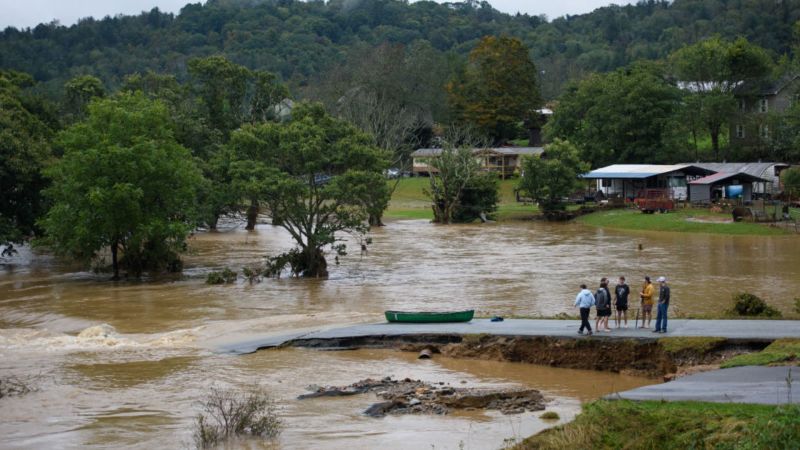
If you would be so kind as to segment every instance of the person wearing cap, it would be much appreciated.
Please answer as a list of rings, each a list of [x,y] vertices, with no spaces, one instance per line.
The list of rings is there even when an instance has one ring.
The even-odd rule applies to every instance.
[[[626,284],[624,276],[620,276],[617,284],[615,287],[615,296],[616,318],[616,327],[620,328],[622,319],[624,318],[625,329],[628,327],[627,317],[628,303],[628,298],[630,291],[630,287]]]
[[[659,296],[657,310],[657,316],[655,328],[653,332],[658,333],[667,333],[667,311],[670,299],[670,287],[668,286],[666,277],[662,276],[657,279],[660,285]]]
[[[652,317],[652,309],[654,302],[653,300],[654,290],[649,276],[644,276],[645,282],[640,295],[642,308],[642,326],[639,328],[649,328]]]

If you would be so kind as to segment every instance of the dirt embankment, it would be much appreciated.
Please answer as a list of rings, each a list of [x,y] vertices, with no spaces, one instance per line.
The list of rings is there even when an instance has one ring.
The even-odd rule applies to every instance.
[[[721,338],[657,338],[649,339],[633,338],[627,339],[599,337],[586,338],[501,336],[485,335],[407,335],[403,336],[372,336],[342,339],[297,341],[290,345],[317,348],[394,348],[405,351],[419,352],[426,349],[449,357],[518,362],[567,368],[615,372],[642,376],[670,378],[690,371],[716,368],[722,362],[735,355],[759,351],[770,343],[761,341],[738,341]]]

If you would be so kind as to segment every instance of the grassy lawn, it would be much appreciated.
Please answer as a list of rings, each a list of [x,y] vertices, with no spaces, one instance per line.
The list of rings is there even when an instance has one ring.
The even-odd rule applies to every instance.
[[[663,231],[737,235],[775,235],[788,234],[784,230],[769,227],[765,225],[745,222],[714,222],[730,219],[730,213],[715,213],[705,209],[698,209],[686,208],[673,211],[666,214],[645,214],[639,211],[630,209],[621,209],[599,212],[580,217],[578,221],[588,225],[607,228],[630,230]]]
[[[781,449],[796,448],[800,439],[800,405],[777,406],[691,402],[660,402],[656,401],[634,402],[619,400],[600,400],[584,406],[583,412],[571,423],[548,430],[527,439],[517,446],[515,450],[536,449],[675,449],[703,448],[748,449]]]
[[[423,193],[423,189],[429,187],[429,179],[425,177],[414,177],[412,178],[404,178],[400,180],[394,192],[388,208],[384,214],[384,218],[395,219],[434,219],[429,198]],[[527,205],[517,202],[513,191],[519,180],[513,179],[499,181],[499,193],[500,201],[498,205],[497,220],[518,220],[532,217],[538,213],[538,208],[534,205]],[[393,185],[393,179],[390,184]]]
[[[783,363],[800,360],[800,339],[790,339],[780,339],[776,340],[760,352],[740,355],[736,356],[725,362],[720,366],[724,368],[752,365],[768,365],[778,363]]]

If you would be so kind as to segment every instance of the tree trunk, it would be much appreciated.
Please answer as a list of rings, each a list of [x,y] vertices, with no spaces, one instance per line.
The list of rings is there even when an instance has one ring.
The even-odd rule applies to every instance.
[[[115,281],[119,280],[119,275],[118,252],[118,243],[115,239],[111,246],[113,275],[112,280]]]
[[[251,203],[247,211],[247,221],[246,230],[251,231],[255,229],[259,211],[259,206],[257,200],[251,200]]]
[[[382,222],[382,214],[370,214],[369,217],[368,222],[371,227],[381,227],[385,225]]]
[[[327,262],[321,249],[319,249],[312,247],[308,247],[304,253],[306,261],[305,262],[306,266],[303,272],[303,277],[310,278],[328,278]]]
[[[711,138],[713,152],[715,161],[719,161],[719,131],[717,130],[711,130],[710,136]]]
[[[219,214],[214,214],[209,224],[209,230],[214,231],[218,230],[217,229],[219,218]]]

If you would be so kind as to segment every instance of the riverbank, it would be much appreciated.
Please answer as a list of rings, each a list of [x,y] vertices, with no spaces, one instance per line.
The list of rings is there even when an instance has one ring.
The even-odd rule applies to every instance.
[[[602,228],[643,231],[659,231],[712,234],[774,236],[792,234],[784,229],[763,224],[746,222],[733,222],[730,213],[721,213],[713,212],[707,209],[693,208],[682,208],[663,214],[644,214],[638,210],[628,209],[617,209],[597,212],[579,217],[577,221],[583,224]]]
[[[634,402],[623,400],[602,400],[585,405],[582,413],[571,423],[551,429],[530,437],[515,447],[515,450],[579,448],[649,448],[672,449],[699,448],[794,448],[800,440],[800,405],[785,405],[781,406],[723,403],[642,401]]]

